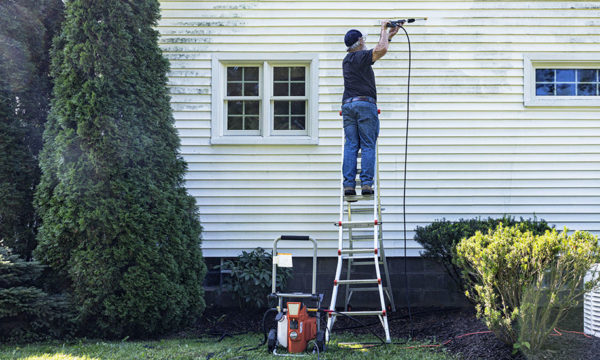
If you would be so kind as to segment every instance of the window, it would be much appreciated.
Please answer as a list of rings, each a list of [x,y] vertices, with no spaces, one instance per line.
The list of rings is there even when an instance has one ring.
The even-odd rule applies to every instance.
[[[589,56],[585,55],[561,54],[524,54],[524,106],[600,106],[600,61]]]
[[[536,69],[536,96],[598,96],[598,70],[594,69]]]
[[[211,143],[216,144],[318,144],[318,58],[313,54],[267,55],[257,55],[215,54],[213,58],[213,82]]]

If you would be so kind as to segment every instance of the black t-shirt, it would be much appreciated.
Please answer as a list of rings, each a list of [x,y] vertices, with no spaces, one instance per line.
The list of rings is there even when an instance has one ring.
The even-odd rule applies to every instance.
[[[370,50],[362,50],[348,53],[343,61],[344,92],[342,101],[348,98],[359,96],[369,96],[376,99],[376,89],[374,73],[372,67],[372,49]]]

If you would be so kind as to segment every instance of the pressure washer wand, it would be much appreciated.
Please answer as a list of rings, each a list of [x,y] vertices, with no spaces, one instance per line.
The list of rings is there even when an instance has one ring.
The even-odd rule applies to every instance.
[[[423,21],[427,20],[427,17],[423,18],[414,18],[402,19],[391,21],[385,26],[388,27],[394,27],[401,26],[405,23],[412,23],[416,21]]]

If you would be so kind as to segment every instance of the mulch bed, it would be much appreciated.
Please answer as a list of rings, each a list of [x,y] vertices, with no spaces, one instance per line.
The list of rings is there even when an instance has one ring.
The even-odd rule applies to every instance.
[[[512,355],[512,348],[497,339],[492,333],[488,333],[485,325],[476,317],[473,309],[437,309],[413,308],[411,312],[412,320],[410,322],[406,309],[389,314],[390,331],[394,343],[404,343],[410,336],[412,340],[434,344],[442,344],[439,349],[445,348],[449,352],[463,359],[526,360],[522,354]],[[261,326],[263,311],[254,310],[242,311],[235,309],[210,308],[205,314],[190,335],[201,337],[208,335],[219,337],[224,334],[233,335],[246,331],[261,332]],[[551,336],[547,344],[547,349],[538,355],[537,359],[566,359],[593,360],[600,359],[600,338],[589,338],[579,334],[559,330],[561,335]],[[334,327],[334,332],[344,332],[358,335],[372,333],[367,328],[357,327],[358,323],[339,315]],[[362,317],[358,319],[369,326],[372,331],[383,337],[383,329],[376,317]],[[267,325],[268,329],[274,325]]]

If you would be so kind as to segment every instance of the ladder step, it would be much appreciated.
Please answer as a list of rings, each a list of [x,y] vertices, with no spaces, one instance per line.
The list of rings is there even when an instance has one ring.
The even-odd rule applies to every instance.
[[[353,261],[351,265],[354,266],[364,266],[371,265],[371,266],[375,264],[375,262],[373,261]],[[383,264],[383,261],[380,261],[377,263],[382,264]]]
[[[359,195],[346,195],[348,196],[344,196],[344,200],[348,202],[355,202],[359,200],[372,200],[374,199],[374,195],[365,195],[367,196]]]
[[[382,222],[375,220],[371,220],[373,221],[354,221],[340,222],[334,223],[338,226],[342,226],[344,228],[365,228],[372,227],[376,225],[380,225]]]
[[[377,253],[377,249],[371,248],[359,248],[355,249],[344,249],[338,250],[338,253],[339,255],[344,254],[356,254],[373,253],[373,254]]]
[[[356,256],[342,256],[342,259],[345,260],[351,260],[355,261],[360,260],[373,260],[373,255],[371,254],[372,255]]]
[[[377,284],[381,282],[380,279],[352,279],[348,280],[337,280],[337,284],[339,285],[354,284]]]
[[[350,211],[353,214],[365,214],[372,213],[374,212],[373,207],[362,207],[358,208],[351,208]]]
[[[367,316],[380,315],[384,315],[386,314],[385,310],[376,310],[374,311],[349,311],[335,312],[338,314],[343,314],[351,316]]]
[[[350,292],[363,292],[374,291],[378,291],[378,287],[362,287],[360,288],[350,288]]]
[[[351,213],[353,214],[372,213],[373,213],[373,206],[363,206],[359,207],[353,206],[354,207],[350,207]],[[380,210],[382,211],[386,210],[386,209],[382,207]],[[346,214],[347,213],[349,209],[345,209]]]
[[[348,240],[355,241],[365,241],[369,240],[370,241],[374,239],[374,235],[373,234],[369,235],[352,235],[352,238]]]

